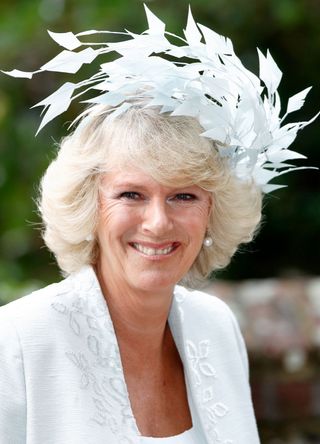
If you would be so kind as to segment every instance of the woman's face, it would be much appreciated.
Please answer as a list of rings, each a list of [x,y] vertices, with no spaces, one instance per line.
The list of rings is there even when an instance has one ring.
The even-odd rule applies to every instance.
[[[107,173],[103,178],[100,195],[99,220],[97,234],[100,250],[99,265],[105,271],[104,276],[112,276],[112,280],[120,285],[143,291],[153,291],[171,289],[187,273],[201,249],[206,230],[211,204],[210,193],[195,185],[179,188],[163,186],[141,170],[134,168],[128,168]]]

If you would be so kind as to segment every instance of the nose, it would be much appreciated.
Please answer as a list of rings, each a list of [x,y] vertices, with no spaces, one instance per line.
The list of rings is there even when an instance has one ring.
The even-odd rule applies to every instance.
[[[167,202],[160,199],[156,199],[149,201],[144,210],[142,225],[142,228],[144,232],[152,234],[159,237],[165,235],[172,230],[173,224],[171,209]]]

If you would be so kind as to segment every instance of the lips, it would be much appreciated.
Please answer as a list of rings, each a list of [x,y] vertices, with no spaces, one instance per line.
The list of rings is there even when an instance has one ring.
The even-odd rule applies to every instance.
[[[138,243],[135,242],[130,244],[133,248],[145,255],[148,256],[163,256],[168,255],[172,252],[178,247],[178,243],[176,242],[167,245],[163,247],[153,247]]]

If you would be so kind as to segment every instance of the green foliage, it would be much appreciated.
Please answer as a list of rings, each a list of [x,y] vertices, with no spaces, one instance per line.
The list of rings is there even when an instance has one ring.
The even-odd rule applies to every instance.
[[[62,76],[45,74],[29,81],[0,76],[0,197],[1,201],[0,222],[0,283],[0,303],[20,295],[22,290],[58,279],[58,271],[53,259],[46,251],[40,238],[40,221],[37,215],[35,201],[39,180],[55,151],[54,144],[66,133],[65,118],[52,123],[35,138],[34,134],[39,123],[39,109],[27,110],[65,80]],[[297,120],[309,119],[317,110],[319,101],[320,35],[319,31],[320,5],[319,0],[261,0],[254,2],[243,0],[193,0],[191,6],[196,20],[213,28],[219,33],[230,36],[250,69],[257,69],[256,45],[263,50],[270,49],[284,74],[281,92],[284,99],[310,85],[314,85],[305,109],[297,114]],[[124,28],[141,33],[146,27],[142,1],[131,0],[20,0],[17,4],[2,0],[0,8],[0,69],[15,69],[32,70],[44,63],[56,54],[57,48],[46,33],[46,28],[58,32],[70,30],[77,32],[87,29],[101,29],[120,30]],[[245,253],[239,253],[223,276],[230,278],[261,277],[283,274],[292,271],[311,274],[318,273],[320,233],[319,171],[302,171],[284,179],[290,186],[270,196],[265,211],[265,222],[260,235],[252,245],[244,248]],[[179,33],[185,25],[189,0],[154,0],[146,2],[155,13],[165,20],[170,31]],[[317,131],[318,122],[304,131],[295,143],[296,148],[308,156],[309,160],[300,164],[319,166]],[[67,112],[66,121],[74,117],[75,108]]]

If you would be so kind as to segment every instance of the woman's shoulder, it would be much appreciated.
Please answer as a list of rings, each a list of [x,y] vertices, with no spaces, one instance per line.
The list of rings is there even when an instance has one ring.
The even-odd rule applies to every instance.
[[[218,314],[221,316],[230,317],[234,318],[234,314],[228,305],[221,299],[214,295],[198,290],[188,289],[182,286],[177,285],[175,289],[175,299],[178,304],[183,304],[184,308],[194,312],[192,313],[202,316],[206,315],[211,316],[214,314]]]
[[[31,293],[0,307],[0,335],[10,334],[10,331],[14,330],[20,338],[24,337],[26,338],[41,334],[42,335],[46,334],[51,331],[52,335],[59,324],[57,313],[58,311],[68,313],[77,296],[73,290],[72,279],[68,277],[59,282],[51,284],[43,288],[36,290]]]
[[[83,268],[57,283],[52,284],[23,297],[0,308],[0,325],[2,329],[10,328],[14,327],[20,336],[27,337],[33,337],[45,334],[51,335],[66,334],[69,328],[78,329],[78,322],[89,319],[93,322],[98,315],[103,311],[104,305],[96,278],[92,267],[83,267]]]
[[[5,305],[0,308],[0,319],[13,316],[15,319],[30,317],[36,317],[40,312],[42,316],[47,311],[51,311],[52,306],[58,311],[67,311],[70,306],[74,307],[86,298],[88,298],[96,289],[96,281],[93,269],[87,266],[72,274],[58,282],[46,286]]]
[[[198,331],[202,334],[204,331],[213,336],[223,344],[227,341],[240,344],[242,348],[243,344],[243,340],[239,324],[235,315],[229,306],[222,300],[215,296],[199,290],[191,290],[178,286],[175,292],[175,302],[173,311],[180,314],[184,323],[188,329],[194,329]]]
[[[36,290],[29,294],[21,297],[5,305],[0,307],[0,319],[8,319],[12,317],[15,319],[31,316],[36,316],[39,310],[42,311],[49,307],[57,295],[66,288],[66,284],[68,283],[68,278],[56,283],[54,283],[40,289]]]
[[[175,299],[173,313],[172,317],[178,325],[183,325],[183,327],[190,337],[197,338],[198,344],[210,341],[214,345],[216,354],[219,349],[224,357],[231,353],[235,359],[236,355],[242,363],[246,376],[248,372],[248,364],[246,348],[238,322],[230,307],[222,300],[215,296],[198,290],[190,290],[177,285],[175,292]]]

